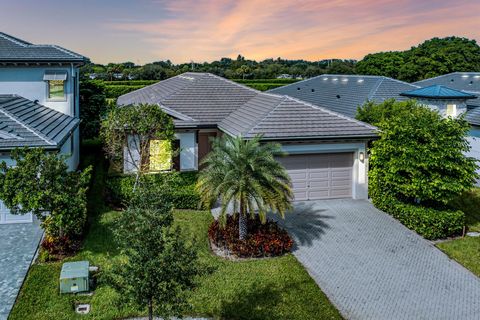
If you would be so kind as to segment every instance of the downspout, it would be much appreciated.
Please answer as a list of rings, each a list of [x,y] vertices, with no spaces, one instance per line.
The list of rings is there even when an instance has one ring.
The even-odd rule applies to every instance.
[[[80,117],[79,116],[79,113],[77,116],[76,111],[76,103],[77,98],[75,92],[78,96],[77,88],[78,82],[77,76],[75,73],[74,64],[72,63],[70,63],[71,67],[72,83],[72,100],[71,104],[72,110],[71,115],[76,118]],[[73,79],[77,79],[76,81]]]

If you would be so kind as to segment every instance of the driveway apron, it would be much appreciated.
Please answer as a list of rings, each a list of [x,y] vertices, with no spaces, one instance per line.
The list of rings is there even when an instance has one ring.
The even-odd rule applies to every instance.
[[[286,220],[280,220],[295,240],[294,254],[346,319],[480,319],[480,279],[444,254],[429,242],[408,229],[387,214],[374,208],[370,202],[363,200],[327,200],[296,203],[294,212],[286,215]]]

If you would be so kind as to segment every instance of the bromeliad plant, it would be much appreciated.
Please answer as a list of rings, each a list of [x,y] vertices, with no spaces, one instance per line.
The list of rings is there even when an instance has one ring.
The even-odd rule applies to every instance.
[[[200,172],[197,188],[202,199],[202,204],[208,207],[218,200],[221,200],[221,218],[224,224],[226,223],[226,214],[229,208],[232,208],[234,213],[239,215],[239,239],[243,240],[247,235],[247,218],[254,218],[257,213],[263,224],[266,220],[266,214],[270,211],[278,213],[283,217],[286,211],[291,208],[291,202],[293,195],[290,185],[290,179],[285,169],[273,158],[282,154],[280,145],[276,143],[261,144],[261,135],[247,141],[241,137],[231,137],[226,135],[221,138],[217,138],[212,141],[212,151],[201,163],[206,167]]]

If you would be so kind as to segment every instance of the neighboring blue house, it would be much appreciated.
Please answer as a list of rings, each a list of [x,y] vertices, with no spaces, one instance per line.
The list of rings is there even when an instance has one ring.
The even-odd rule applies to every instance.
[[[9,151],[17,147],[41,147],[47,150],[54,150],[70,156],[67,161],[70,169],[75,170],[79,163],[79,145],[80,141],[79,132],[79,68],[87,61],[85,57],[58,46],[52,45],[36,45],[0,32],[0,161],[4,161],[13,166]],[[32,215],[11,215],[8,210],[0,201],[0,224],[23,222],[32,222]]]
[[[419,103],[439,112],[443,117],[457,117],[467,112],[469,101],[473,99],[478,99],[475,95],[462,91],[454,89],[441,85],[432,85],[430,86],[416,89],[401,93],[401,96],[407,97],[412,99],[416,99]]]
[[[439,85],[446,86],[453,89],[460,90],[477,97],[477,99],[467,100],[467,108],[466,119],[472,126],[471,134],[476,137],[480,137],[480,72],[455,72],[419,81],[413,84],[422,87],[426,87],[434,85]]]

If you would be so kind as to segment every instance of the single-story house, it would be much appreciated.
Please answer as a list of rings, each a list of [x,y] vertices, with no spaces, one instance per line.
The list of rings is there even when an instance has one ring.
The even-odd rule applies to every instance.
[[[66,160],[70,170],[75,170],[79,163],[79,146],[80,142],[79,129],[79,67],[86,62],[87,58],[71,51],[55,45],[36,45],[0,32],[0,162],[4,161],[10,165],[15,165],[10,158],[10,151],[18,147],[41,147],[48,151],[57,152],[70,156]],[[23,222],[32,222],[32,215],[12,215],[0,200],[0,224],[5,224]]]
[[[140,103],[156,104],[172,117],[174,121],[179,152],[178,167],[181,171],[198,170],[199,162],[211,149],[209,138],[225,134],[249,139],[259,134],[263,135],[263,141],[274,141],[280,143],[289,156],[278,159],[286,168],[292,180],[295,200],[307,200],[337,198],[364,199],[368,197],[368,158],[366,150],[367,142],[377,137],[376,128],[346,116],[290,96],[261,92],[212,74],[188,72],[118,97],[117,104],[121,106]],[[131,161],[140,161],[140,159],[124,159],[124,171],[129,172],[135,170],[126,164]],[[151,157],[157,155],[161,143],[155,143],[155,152]],[[123,157],[129,157],[127,151]]]

